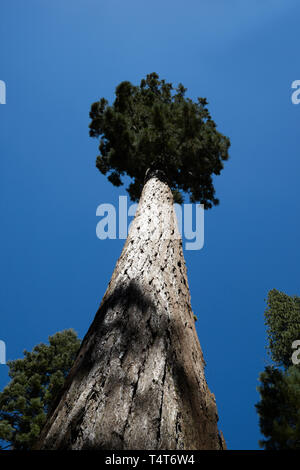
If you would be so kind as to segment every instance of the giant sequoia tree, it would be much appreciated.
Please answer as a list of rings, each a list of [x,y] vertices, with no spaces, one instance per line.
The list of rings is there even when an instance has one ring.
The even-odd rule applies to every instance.
[[[173,201],[182,202],[184,193],[188,193],[191,201],[202,203],[207,209],[217,204],[212,177],[220,173],[228,156],[229,140],[219,132],[207,109],[207,101],[200,97],[196,103],[185,97],[185,88],[180,84],[176,90],[153,72],[137,86],[123,81],[116,89],[116,99],[110,107],[104,97],[91,106],[90,136],[100,138],[99,154],[95,165],[116,186],[122,185],[122,177],[126,175],[133,179],[127,190],[133,200],[139,200],[139,205],[126,242],[96,316],[85,337],[74,365],[67,379],[63,392],[49,416],[40,438],[38,448],[47,449],[223,449],[225,444],[217,428],[217,411],[214,397],[208,389],[204,374],[204,361],[195,328],[181,240],[178,231]]]

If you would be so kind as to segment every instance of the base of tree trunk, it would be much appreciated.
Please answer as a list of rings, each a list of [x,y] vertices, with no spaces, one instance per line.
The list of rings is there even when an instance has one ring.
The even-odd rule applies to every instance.
[[[127,240],[97,314],[83,341],[80,351],[68,377],[63,393],[48,418],[36,449],[113,449],[167,450],[184,449],[226,449],[225,441],[217,426],[218,417],[214,395],[209,391],[204,374],[204,360],[195,327],[180,236],[178,230],[171,192],[167,184],[155,175],[146,182],[135,218],[132,224]]]

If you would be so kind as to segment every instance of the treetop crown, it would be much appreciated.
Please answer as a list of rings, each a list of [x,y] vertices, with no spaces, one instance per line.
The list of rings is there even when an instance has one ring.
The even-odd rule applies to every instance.
[[[208,112],[206,98],[198,98],[196,102],[185,97],[186,89],[181,83],[174,89],[172,84],[160,79],[156,73],[151,73],[142,79],[139,86],[135,86],[128,81],[121,82],[116,88],[116,98],[111,106],[104,97],[92,104],[90,114],[90,136],[100,138],[99,153],[95,164],[102,174],[108,174],[109,181],[117,186],[123,185],[122,176],[127,175],[133,180],[127,189],[132,200],[137,201],[141,194],[147,169],[162,170],[167,176],[169,185],[173,193],[175,202],[183,203],[182,193],[188,193],[191,202],[201,202],[207,209],[220,202],[215,197],[212,175],[219,175],[223,167],[223,161],[228,160],[229,139],[217,131],[215,123]]]

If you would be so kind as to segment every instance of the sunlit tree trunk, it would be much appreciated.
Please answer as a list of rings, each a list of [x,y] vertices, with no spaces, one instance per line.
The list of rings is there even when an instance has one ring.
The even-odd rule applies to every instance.
[[[65,389],[52,413],[48,417],[37,448],[48,449],[161,449],[165,450],[184,449],[225,449],[225,443],[217,428],[217,411],[214,397],[208,389],[204,374],[204,362],[194,323],[181,240],[178,231],[171,190],[158,172],[150,174],[145,184],[138,208],[126,242],[96,316],[85,337],[77,358],[66,382]]]

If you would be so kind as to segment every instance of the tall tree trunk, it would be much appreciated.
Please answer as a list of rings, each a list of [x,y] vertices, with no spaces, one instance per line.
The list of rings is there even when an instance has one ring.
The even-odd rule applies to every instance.
[[[198,449],[225,449],[225,443],[217,428],[218,417],[214,396],[208,389],[204,374],[204,360],[195,328],[181,239],[178,230],[172,194],[166,182],[156,173],[149,178],[144,187],[137,211],[126,242],[96,316],[85,337],[58,404],[48,418],[37,447],[43,449],[147,449],[151,450]]]

